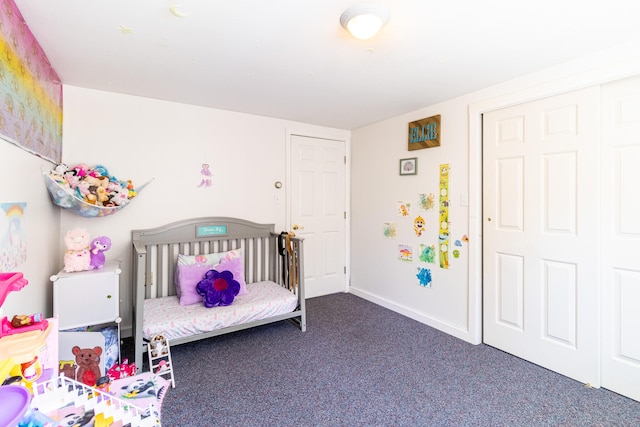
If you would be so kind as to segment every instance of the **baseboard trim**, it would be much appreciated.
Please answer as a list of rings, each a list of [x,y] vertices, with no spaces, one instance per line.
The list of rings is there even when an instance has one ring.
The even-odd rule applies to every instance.
[[[470,331],[424,314],[402,305],[396,303],[389,300],[351,286],[349,292],[364,299],[415,320],[472,344],[480,344],[480,342],[476,342],[473,335]]]

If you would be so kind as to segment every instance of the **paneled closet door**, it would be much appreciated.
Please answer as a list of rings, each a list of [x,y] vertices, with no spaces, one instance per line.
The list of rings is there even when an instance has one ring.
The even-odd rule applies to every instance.
[[[547,98],[484,114],[483,123],[483,338],[485,343],[595,387],[600,386],[599,351],[598,249],[599,217],[599,88],[595,87]]]
[[[602,240],[601,244],[602,318],[602,386],[611,390],[640,401],[640,76],[602,85],[602,177]]]

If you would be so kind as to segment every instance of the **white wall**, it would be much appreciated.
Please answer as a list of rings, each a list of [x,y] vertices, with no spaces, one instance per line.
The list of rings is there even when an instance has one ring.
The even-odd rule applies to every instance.
[[[467,243],[460,247],[452,246],[449,255],[450,269],[440,269],[437,257],[436,264],[418,263],[418,243],[438,246],[439,222],[438,200],[439,188],[439,164],[450,164],[449,181],[449,199],[450,241],[460,240],[467,232],[468,208],[461,205],[461,197],[466,197],[468,192],[468,176],[467,121],[465,104],[453,101],[430,107],[356,130],[352,134],[352,195],[351,199],[352,255],[351,292],[453,333],[457,330],[466,331],[468,321],[467,288],[468,264]],[[441,114],[441,147],[407,151],[407,129],[409,122],[436,115]],[[418,157],[418,175],[399,176],[399,158]],[[436,197],[436,209],[429,212],[418,211],[417,204],[419,193],[433,193]],[[418,264],[431,269],[433,281],[431,289],[419,286],[416,276]],[[409,263],[398,260],[398,244],[414,244],[414,263]],[[396,210],[398,200],[412,202],[411,216],[405,218],[398,217]],[[422,237],[416,237],[413,228],[413,221],[418,214],[426,220],[426,230]],[[396,222],[398,233],[396,239],[384,238],[382,225],[386,222]],[[461,250],[460,258],[455,259],[452,254],[453,249]]]
[[[51,316],[52,285],[49,279],[50,275],[58,268],[58,261],[60,257],[58,241],[60,240],[59,227],[60,212],[50,202],[40,170],[49,170],[52,165],[46,161],[29,153],[6,141],[0,139],[0,203],[26,202],[26,206],[22,222],[22,226],[26,233],[27,243],[27,260],[12,271],[21,272],[28,283],[21,291],[9,293],[0,311],[0,315],[10,317],[17,314],[30,314],[40,312],[47,316]],[[0,218],[0,230],[6,232],[6,218]],[[0,240],[4,239],[5,235],[0,235]]]
[[[153,180],[126,208],[113,216],[98,218],[84,218],[66,211],[62,211],[60,225],[62,235],[73,226],[83,226],[92,236],[107,235],[113,240],[112,249],[106,253],[107,259],[122,259],[121,293],[123,325],[126,335],[131,324],[130,236],[133,229],[150,228],[174,221],[198,216],[233,216],[264,223],[276,223],[276,230],[284,230],[286,213],[283,192],[287,190],[285,152],[287,131],[315,136],[340,135],[346,139],[350,133],[346,131],[251,115],[68,86],[64,86],[64,132],[63,161],[70,166],[78,163],[103,164],[119,179],[130,179],[137,185]],[[212,186],[200,189],[202,163],[208,163],[212,172]],[[280,204],[276,205],[273,198],[279,191],[282,197]],[[275,181],[284,182],[283,189],[277,190],[274,186]]]
[[[482,246],[481,121],[482,113],[539,98],[602,83],[640,73],[640,42],[635,41],[448,101],[352,131],[352,177],[351,220],[352,234],[351,257],[351,292],[373,301],[470,342],[481,343],[481,254]],[[418,193],[431,192],[438,194],[438,165],[450,162],[450,211],[451,236],[454,240],[465,234],[469,236],[469,244],[462,247],[460,260],[452,259],[449,271],[432,264],[433,288],[420,288],[415,277],[417,262],[409,264],[397,260],[397,244],[402,243],[414,244],[416,248],[419,242],[437,244],[437,212],[424,214],[414,211],[409,219],[398,218],[395,213],[396,200],[416,201]],[[441,147],[412,151],[407,150],[407,123],[441,113],[442,126]],[[418,176],[398,176],[398,159],[418,156]],[[427,220],[427,236],[418,239],[412,231],[412,220],[419,213]],[[382,232],[383,222],[394,221],[399,225],[397,240],[384,239]],[[469,194],[469,208],[460,205],[460,196]]]

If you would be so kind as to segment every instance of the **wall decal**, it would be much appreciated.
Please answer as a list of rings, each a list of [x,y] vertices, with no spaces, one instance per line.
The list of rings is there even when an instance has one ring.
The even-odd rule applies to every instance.
[[[399,245],[398,246],[398,259],[402,261],[411,262],[413,262],[413,246],[411,245],[405,244],[401,244]]]
[[[392,222],[387,222],[383,224],[383,234],[385,238],[395,239],[397,235],[397,228],[396,223]]]
[[[416,236],[420,237],[425,229],[425,223],[424,219],[420,216],[417,216],[414,220],[414,231],[416,235]]]
[[[211,185],[211,172],[209,168],[209,164],[204,163],[206,164],[202,164],[201,174],[202,178],[200,183],[197,187],[210,187]]]
[[[427,194],[426,193],[422,193],[418,195],[419,199],[419,203],[418,203],[420,211],[430,211],[434,210],[435,206],[435,194],[431,193]]]
[[[407,217],[410,215],[411,209],[411,203],[407,202],[398,201],[397,204],[397,212],[398,216],[403,217]]]
[[[433,245],[420,244],[419,248],[420,250],[419,259],[421,262],[432,263],[430,264],[435,264],[436,247]]]
[[[449,246],[449,226],[448,219],[449,197],[449,164],[441,164],[440,167],[439,200],[439,215],[440,227],[439,231],[440,267],[445,269],[449,268],[448,256]]]
[[[418,273],[416,275],[419,281],[419,285],[423,287],[431,287],[432,282],[432,278],[430,269],[418,267],[417,269]]]

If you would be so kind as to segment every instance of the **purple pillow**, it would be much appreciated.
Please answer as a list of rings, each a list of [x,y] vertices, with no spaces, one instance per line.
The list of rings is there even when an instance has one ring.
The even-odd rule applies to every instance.
[[[221,262],[212,268],[219,271],[230,271],[233,275],[234,280],[238,281],[240,285],[240,290],[238,295],[243,295],[248,293],[245,280],[244,273],[244,267],[242,258],[236,258],[228,259],[224,258],[219,261]],[[201,277],[199,280],[203,278]]]
[[[179,299],[181,306],[191,305],[202,301],[202,296],[197,293],[196,288],[198,282],[202,280],[206,272],[213,268],[209,265],[205,264],[194,264],[192,265],[178,265],[177,268],[175,285],[176,287],[176,293]]]

